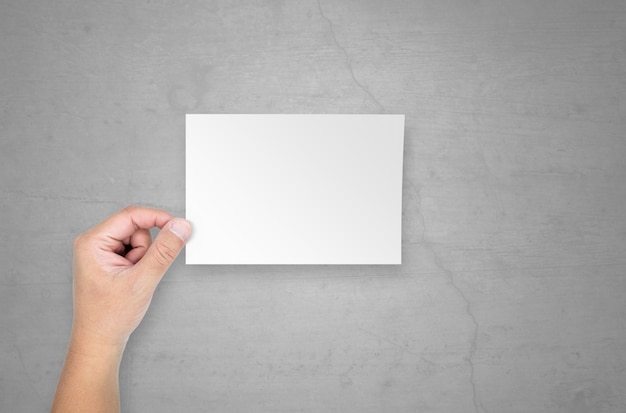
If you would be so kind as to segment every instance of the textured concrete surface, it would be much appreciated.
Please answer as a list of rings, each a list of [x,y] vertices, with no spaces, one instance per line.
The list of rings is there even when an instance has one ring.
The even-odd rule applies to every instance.
[[[131,340],[121,369],[122,407],[129,412],[211,411],[216,412],[622,412],[626,410],[626,38],[626,3],[621,0],[489,1],[209,1],[36,1],[2,2],[0,10],[0,262],[0,412],[46,411],[53,395],[71,324],[71,247],[74,236],[130,202],[159,207],[184,216],[184,113],[406,113],[406,131],[402,266],[294,267],[188,267],[177,261],[159,289],[147,317]]]

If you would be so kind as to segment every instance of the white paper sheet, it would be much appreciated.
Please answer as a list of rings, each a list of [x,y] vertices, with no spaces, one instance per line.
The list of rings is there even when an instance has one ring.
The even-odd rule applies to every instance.
[[[193,225],[193,234],[186,247],[186,264],[401,264],[402,167],[404,132],[404,115],[236,115],[188,114],[186,118],[186,217]]]

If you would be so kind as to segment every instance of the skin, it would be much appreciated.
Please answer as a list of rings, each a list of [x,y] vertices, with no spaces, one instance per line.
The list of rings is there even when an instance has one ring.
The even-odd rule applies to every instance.
[[[119,367],[125,347],[131,334],[141,322],[150,304],[154,291],[167,270],[184,246],[191,232],[191,225],[183,218],[175,218],[167,212],[155,209],[132,206],[128,207],[108,218],[100,224],[77,237],[74,243],[73,282],[74,317],[68,350],[51,410],[52,413],[92,412],[97,413],[119,412]],[[161,230],[153,243],[148,229],[158,226]]]

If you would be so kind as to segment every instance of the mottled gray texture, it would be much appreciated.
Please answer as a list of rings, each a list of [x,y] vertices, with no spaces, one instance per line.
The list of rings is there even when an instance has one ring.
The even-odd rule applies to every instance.
[[[53,395],[71,324],[71,249],[74,236],[128,203],[156,206],[184,216],[184,113],[406,113],[403,266],[291,267],[189,267],[178,260],[158,290],[145,321],[131,338],[120,373],[124,411],[303,412],[621,412],[626,406],[626,1],[489,1],[211,1],[37,1],[3,2],[0,11],[0,218],[0,412],[46,411]]]

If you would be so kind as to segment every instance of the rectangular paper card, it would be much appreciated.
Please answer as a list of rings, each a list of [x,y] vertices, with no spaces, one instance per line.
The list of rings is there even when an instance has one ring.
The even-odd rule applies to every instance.
[[[193,225],[193,233],[186,247],[186,264],[401,264],[402,173],[404,130],[404,115],[287,115],[187,114],[186,119],[186,217]]]

